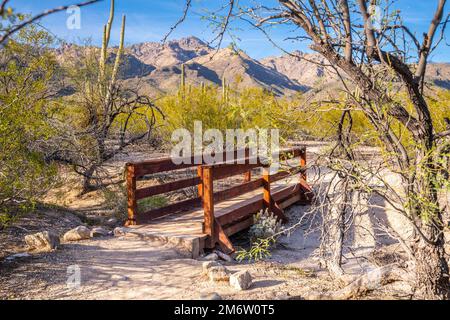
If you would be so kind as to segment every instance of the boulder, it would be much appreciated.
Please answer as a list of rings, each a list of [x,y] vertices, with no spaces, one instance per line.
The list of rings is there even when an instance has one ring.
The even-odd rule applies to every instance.
[[[84,226],[80,226],[78,227],[73,229],[65,233],[63,237],[64,241],[68,242],[72,241],[76,241],[88,239],[91,237],[91,230],[88,228]]]
[[[52,232],[46,231],[25,236],[25,241],[29,249],[33,250],[44,251],[51,251],[57,249],[60,243],[60,240],[58,235]]]
[[[238,290],[246,290],[250,288],[252,284],[252,278],[249,272],[247,271],[241,271],[231,275],[230,280],[230,285],[234,288]]]
[[[212,282],[228,282],[230,278],[230,273],[226,267],[222,266],[217,266],[209,268],[208,273],[209,280]]]
[[[116,226],[118,223],[118,219],[114,218],[111,218],[106,221],[106,225],[110,226],[113,227],[111,226]]]
[[[116,227],[113,231],[114,236],[118,237],[123,236],[127,235],[126,234],[126,229],[122,227]]]
[[[100,227],[95,227],[97,228],[93,228],[90,234],[91,237],[102,237],[107,236],[109,235],[109,231]]]

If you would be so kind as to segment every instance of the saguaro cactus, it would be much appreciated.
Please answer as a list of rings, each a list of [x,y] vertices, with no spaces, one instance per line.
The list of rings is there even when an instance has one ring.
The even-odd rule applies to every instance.
[[[109,18],[107,23],[104,27],[102,44],[100,61],[100,65],[99,80],[104,80],[106,64],[107,56],[107,49],[109,44],[112,25],[114,20],[115,8],[115,1],[111,0],[110,13]]]
[[[229,90],[230,88],[224,75],[222,79],[222,99],[224,103],[227,103],[229,100]]]
[[[122,18],[122,22],[119,46],[112,71],[111,76],[107,82],[107,75],[106,77],[107,69],[107,62],[108,49],[111,36],[111,31],[112,25],[114,21],[115,11],[115,1],[111,0],[111,4],[110,13],[107,24],[104,27],[103,39],[101,51],[99,70],[99,85],[102,90],[103,94],[106,94],[105,104],[108,105],[110,101],[111,97],[111,92],[116,83],[120,65],[121,60],[124,50],[125,26],[126,22],[126,18],[125,14]]]
[[[181,77],[180,82],[179,95],[182,101],[186,100],[185,99],[186,93],[186,77],[185,68],[185,64],[182,64],[181,67]]]

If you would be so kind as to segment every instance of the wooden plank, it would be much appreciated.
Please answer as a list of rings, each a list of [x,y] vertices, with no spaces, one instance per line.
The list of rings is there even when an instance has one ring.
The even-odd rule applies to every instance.
[[[292,195],[292,196],[285,200],[280,203],[279,202],[279,206],[283,209],[285,209],[298,202],[303,199],[302,198],[301,195],[297,194],[296,195]]]
[[[301,179],[305,181],[306,183],[307,179],[306,166],[307,166],[306,149],[306,147],[301,154],[300,157],[300,168],[302,168],[302,170]]]
[[[296,184],[296,185],[278,189],[276,192],[274,192],[272,196],[274,201],[276,202],[280,202],[284,200],[284,199],[288,197],[292,194],[297,194],[300,192],[301,188],[299,184]]]
[[[197,175],[200,180],[200,181],[197,187],[198,192],[198,196],[201,198],[203,195],[203,184],[202,179],[203,181],[202,174],[202,166],[198,166],[197,169]]]
[[[151,210],[143,213],[139,213],[137,216],[137,220],[139,224],[143,223],[147,223],[155,219],[163,217],[168,215],[185,211],[187,212],[192,209],[201,206],[201,198],[194,198],[175,203],[164,207]]]
[[[248,172],[248,171],[261,166],[261,164],[223,164],[225,165],[217,166],[213,166],[215,176],[215,180],[219,180],[223,179]]]
[[[218,242],[222,250],[223,251],[227,254],[230,254],[236,251],[232,243],[226,234],[224,230],[220,224],[216,221],[213,223],[215,224],[215,228],[217,231],[216,241]]]
[[[272,202],[270,186],[270,175],[269,168],[264,168],[263,171],[263,200],[265,208],[269,210],[269,212],[272,212]]]
[[[200,184],[201,180],[199,177],[192,177],[194,178],[189,178],[161,184],[144,188],[138,189],[136,191],[136,199],[138,200],[157,195],[177,190],[182,189]]]
[[[136,189],[136,185],[135,166],[133,165],[127,165],[126,170],[127,168],[127,175],[126,179],[127,183],[127,205],[128,219],[126,223],[127,226],[136,225],[137,205],[136,195],[135,193]]]
[[[214,196],[213,183],[214,179],[213,172],[212,168],[204,167],[202,175],[203,181],[203,195],[202,200],[203,198],[204,222],[204,228],[203,232],[209,236],[213,242],[215,238],[214,226],[215,221],[214,214]]]
[[[275,182],[278,181],[295,174],[298,170],[298,168],[287,168],[289,169],[284,169],[281,171],[275,174],[271,175],[270,180],[271,182]]]
[[[258,179],[253,181],[252,181],[232,187],[215,193],[214,196],[214,200],[215,202],[219,202],[238,196],[257,189],[263,186],[263,181],[262,179]]]
[[[231,206],[229,209],[223,211],[218,214],[216,214],[216,218],[221,225],[226,225],[241,219],[258,212],[264,208],[264,204],[263,199],[259,198],[254,198],[244,201],[243,201],[236,205]]]
[[[252,178],[252,173],[250,169],[249,171],[244,174],[244,182],[250,182]]]
[[[200,165],[200,163],[196,163],[196,159],[200,156],[198,155],[194,155],[189,157],[181,157],[177,158],[167,157],[149,160],[148,161],[136,162],[129,163],[126,165],[134,165],[136,169],[135,174],[138,178],[146,175],[163,172],[184,169],[194,167]],[[243,153],[241,148],[241,150],[234,150],[234,159],[236,159],[240,152],[245,154],[245,158],[249,158],[249,149],[245,149]],[[221,156],[226,162],[227,151],[221,152]],[[203,156],[201,154],[201,164],[204,165]],[[175,164],[176,160],[179,164]],[[211,154],[214,156],[214,153]]]
[[[252,214],[250,217],[245,219],[245,220],[235,223],[227,227],[224,227],[224,231],[227,236],[230,236],[236,233],[246,229],[250,227],[254,224],[254,217]]]

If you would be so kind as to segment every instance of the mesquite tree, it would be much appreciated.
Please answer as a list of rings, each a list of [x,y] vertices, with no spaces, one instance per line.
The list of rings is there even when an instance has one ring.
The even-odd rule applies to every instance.
[[[287,30],[287,39],[308,42],[312,50],[328,60],[327,67],[333,69],[340,79],[345,97],[345,112],[361,112],[369,121],[383,152],[382,167],[397,174],[402,182],[400,187],[394,186],[382,177],[380,166],[375,169],[356,162],[350,157],[331,166],[353,188],[377,194],[405,216],[414,228],[414,238],[405,240],[414,257],[417,292],[418,296],[426,298],[449,298],[449,270],[444,250],[444,238],[443,203],[440,194],[448,184],[443,177],[448,177],[447,157],[450,145],[450,131],[442,129],[439,133],[437,123],[442,123],[445,119],[434,119],[425,96],[426,88],[425,77],[430,54],[443,41],[449,16],[445,10],[446,0],[429,1],[430,5],[437,5],[428,29],[424,31],[422,40],[403,23],[402,12],[393,10],[392,0],[278,0],[269,5],[264,1],[253,1],[251,5],[240,5],[237,0],[218,1],[221,8],[209,17],[217,26],[217,40],[219,45],[233,20],[244,21],[261,30],[274,45],[283,46],[270,37],[270,29],[274,26],[283,25]],[[188,0],[182,20],[192,4]]]
[[[48,159],[55,160],[71,165],[77,174],[82,176],[84,180],[82,194],[104,185],[106,180],[111,178],[108,170],[103,167],[105,163],[124,151],[127,147],[149,136],[156,120],[155,113],[156,108],[149,97],[140,93],[138,87],[127,85],[120,80],[120,68],[123,64],[125,29],[125,15],[122,20],[119,46],[116,52],[112,53],[109,49],[111,30],[114,20],[114,0],[112,0],[109,19],[104,27],[102,45],[100,49],[89,46],[76,48],[82,59],[74,58],[71,66],[67,67],[69,83],[73,89],[74,93],[63,100],[65,112],[59,122],[54,123],[60,133],[52,141]]]

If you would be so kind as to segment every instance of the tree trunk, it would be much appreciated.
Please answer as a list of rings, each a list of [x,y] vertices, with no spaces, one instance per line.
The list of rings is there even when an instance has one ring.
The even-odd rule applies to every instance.
[[[94,185],[91,183],[94,172],[95,172],[96,166],[92,166],[84,173],[83,180],[83,187],[81,193],[81,195],[87,194],[89,192],[95,189]]]
[[[416,266],[416,296],[421,299],[437,299],[441,300],[450,299],[449,267],[445,257],[444,244],[444,235],[441,233],[436,244],[431,244],[421,238],[413,248]],[[427,227],[428,231],[426,234],[435,233],[437,232],[436,228]]]

